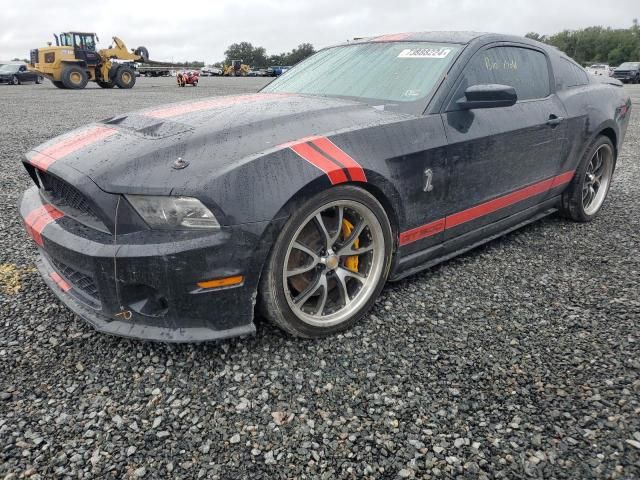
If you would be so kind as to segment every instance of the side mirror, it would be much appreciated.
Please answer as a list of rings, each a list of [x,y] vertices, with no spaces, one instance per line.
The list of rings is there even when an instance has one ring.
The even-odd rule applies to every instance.
[[[469,87],[465,90],[465,97],[459,99],[456,103],[462,110],[491,108],[508,107],[514,105],[517,101],[517,93],[513,87],[499,84],[488,84],[486,85],[476,85]]]

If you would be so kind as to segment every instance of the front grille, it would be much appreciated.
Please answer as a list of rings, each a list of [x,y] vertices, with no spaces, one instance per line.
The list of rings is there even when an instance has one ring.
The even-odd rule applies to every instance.
[[[90,276],[77,271],[61,262],[52,258],[52,262],[58,272],[76,288],[92,299],[98,301],[98,291],[93,278]]]
[[[64,181],[43,171],[38,171],[38,176],[44,189],[50,197],[51,202],[57,206],[68,206],[85,214],[90,216],[95,219],[99,220],[98,216],[86,198],[81,192],[71,185]]]

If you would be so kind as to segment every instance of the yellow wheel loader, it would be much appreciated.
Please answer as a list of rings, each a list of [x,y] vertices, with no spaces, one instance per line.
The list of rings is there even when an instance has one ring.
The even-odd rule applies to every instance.
[[[148,50],[143,46],[129,52],[125,44],[117,37],[113,37],[113,44],[106,49],[97,50],[96,46],[98,39],[96,33],[66,32],[58,35],[54,34],[56,45],[49,42],[47,47],[31,50],[29,70],[37,73],[51,80],[56,87],[70,89],[83,89],[89,81],[95,81],[101,88],[131,88],[135,85],[136,77],[133,62],[148,62]]]
[[[232,60],[230,65],[224,66],[223,71],[223,76],[247,76],[250,70],[250,66],[242,63],[242,60]]]

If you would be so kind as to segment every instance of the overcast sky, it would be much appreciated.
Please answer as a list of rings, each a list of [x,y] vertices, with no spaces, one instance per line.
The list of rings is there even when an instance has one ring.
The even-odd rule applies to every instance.
[[[0,18],[0,61],[15,57],[28,58],[29,49],[44,45],[53,39],[52,33],[71,30],[93,31],[99,34],[101,47],[107,47],[111,36],[118,35],[130,48],[143,45],[149,48],[151,59],[166,61],[203,60],[207,63],[223,60],[225,47],[234,42],[247,41],[266,48],[269,54],[287,51],[304,42],[312,42],[317,49],[355,37],[411,31],[446,30],[463,30],[486,31],[523,35],[530,31],[549,34],[562,30],[597,25],[625,28],[631,25],[632,19],[640,16],[640,0],[431,0],[312,0],[196,0],[184,1],[154,0],[106,1],[84,0],[8,0],[3,2]]]

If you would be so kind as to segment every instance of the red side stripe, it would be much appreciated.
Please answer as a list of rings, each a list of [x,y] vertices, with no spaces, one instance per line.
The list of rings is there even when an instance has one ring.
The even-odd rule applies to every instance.
[[[446,217],[446,228],[448,229],[486,215],[549,190],[553,183],[553,179],[549,179],[495,199]]]
[[[66,138],[55,144],[44,149],[33,156],[30,161],[33,165],[43,170],[47,170],[52,163],[74,152],[91,144],[115,134],[118,130],[103,126],[95,126],[68,138]]]
[[[302,143],[300,144],[292,145],[290,148],[301,157],[327,174],[332,184],[336,184],[343,183],[348,181],[347,177],[342,168],[334,163],[329,159],[325,157],[306,143]]]
[[[552,184],[550,188],[554,188],[568,183],[573,179],[575,172],[576,171],[572,170],[564,173],[558,176],[554,177]]]
[[[59,274],[55,272],[51,272],[50,274],[50,278],[52,278],[57,285],[63,292],[68,292],[71,288],[71,287]]]
[[[498,198],[479,205],[434,221],[422,226],[401,233],[399,237],[400,247],[427,237],[437,234],[462,224],[489,214],[506,207],[527,199],[568,183],[572,180],[575,172],[572,170],[551,178],[534,184]]]
[[[64,214],[50,204],[47,204],[35,209],[26,216],[24,221],[26,229],[29,234],[39,246],[43,246],[42,232],[47,225],[64,216]]]
[[[445,230],[445,219],[440,219],[428,224],[401,233],[399,239],[400,246],[402,246],[442,232]]]
[[[365,173],[361,165],[345,152],[333,143],[332,141],[325,137],[319,137],[311,142],[325,153],[345,167],[354,181],[367,182]]]

